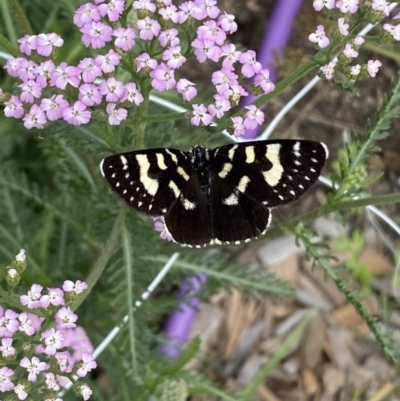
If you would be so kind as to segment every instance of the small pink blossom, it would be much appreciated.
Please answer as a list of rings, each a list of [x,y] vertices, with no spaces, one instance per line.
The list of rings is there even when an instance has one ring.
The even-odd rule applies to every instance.
[[[324,7],[327,9],[331,9],[335,8],[335,0],[314,0],[313,2],[313,6],[316,11],[321,11]]]
[[[160,238],[161,238],[167,241],[172,241],[173,239],[171,235],[165,225],[164,218],[162,217],[152,217],[154,225],[154,229],[158,232],[160,232]]]
[[[131,82],[132,83],[127,83],[125,86],[125,90],[124,94],[121,98],[120,100],[121,102],[128,101],[137,105],[140,105],[143,101],[144,99],[142,95],[138,90],[135,83]]]
[[[214,41],[209,39],[201,40],[197,38],[190,44],[195,48],[195,55],[197,59],[200,63],[204,63],[208,58],[215,62],[219,61],[221,55],[221,51],[220,47],[216,45]]]
[[[30,80],[36,80],[37,75],[36,70],[37,70],[37,66],[32,60],[28,60],[22,59],[17,72],[18,78],[19,78],[23,81]]]
[[[105,96],[107,102],[117,102],[123,96],[124,92],[124,86],[122,82],[117,80],[113,77],[106,79],[106,81],[102,81],[100,85],[99,86],[99,91],[101,95]]]
[[[18,96],[12,95],[10,99],[8,101],[4,102],[5,107],[4,109],[4,113],[6,117],[22,118],[24,116],[25,112],[23,107],[23,103],[21,101]]]
[[[365,42],[365,39],[361,36],[356,36],[353,43],[355,44],[353,45],[360,46]]]
[[[353,48],[352,44],[348,43],[347,43],[344,50],[343,49],[343,53],[346,57],[350,58],[354,58],[358,56],[358,52]]]
[[[171,47],[178,46],[180,42],[178,35],[178,30],[174,28],[172,28],[161,32],[158,37],[159,42],[162,47],[167,47],[167,46]]]
[[[83,26],[92,22],[93,21],[98,22],[96,21],[100,21],[101,17],[99,12],[98,7],[91,3],[86,3],[82,5],[75,11],[73,19],[74,24],[79,27],[83,27]]]
[[[28,393],[25,390],[25,385],[21,383],[19,384],[18,384],[14,387],[14,391],[20,401],[24,400],[28,397]]]
[[[116,38],[114,42],[115,46],[125,51],[129,51],[135,44],[134,37],[135,39],[135,31],[131,28],[121,28],[121,27],[114,30],[113,34]]]
[[[218,26],[216,21],[211,20],[207,21],[197,29],[197,38],[203,41],[209,40],[220,46],[223,45],[226,39],[226,33]]]
[[[90,121],[91,117],[91,111],[86,110],[86,106],[82,102],[78,100],[71,106],[64,109],[62,116],[65,121],[72,125],[77,126],[84,124],[86,124]]]
[[[142,69],[148,69],[152,70],[156,68],[157,66],[157,62],[155,59],[151,59],[148,53],[143,53],[137,57],[136,60],[137,71],[139,72]]]
[[[79,392],[84,401],[88,401],[93,393],[89,386],[86,384],[80,384],[81,385],[77,388],[78,394]]]
[[[333,77],[335,69],[335,67],[337,63],[336,61],[331,61],[330,63],[319,68],[324,75],[327,80],[331,80]]]
[[[217,6],[217,1],[215,0],[202,0],[200,1],[196,1],[197,5],[201,8],[205,7],[204,8],[206,16],[207,16],[211,19],[215,19],[219,16],[220,12],[219,8]]]
[[[207,112],[207,108],[203,105],[205,104],[201,104],[199,105],[196,104],[192,105],[193,108],[191,121],[192,125],[199,126],[200,124],[201,123],[206,126],[211,124],[212,120],[212,116]]]
[[[116,108],[116,104],[114,103],[109,103],[106,108],[106,111],[109,115],[108,121],[110,125],[120,125],[122,121],[126,119],[128,114],[127,110],[123,108]]]
[[[355,78],[360,74],[361,70],[361,67],[358,63],[357,65],[351,67],[350,72],[351,75]]]
[[[4,338],[0,341],[2,341],[2,345],[0,346],[0,350],[3,358],[7,359],[15,355],[16,351],[14,347],[12,347],[13,338]]]
[[[84,84],[79,87],[79,93],[78,98],[84,105],[88,106],[92,106],[96,104],[100,104],[102,100],[102,95],[100,94],[98,86],[97,86],[93,84]]]
[[[189,18],[194,18],[200,20],[204,19],[206,16],[205,8],[201,9],[199,5],[196,4],[192,1],[185,1],[185,2],[179,5],[179,9],[180,19],[181,23],[183,23]]]
[[[97,367],[97,364],[94,359],[92,354],[84,353],[82,355],[82,360],[81,365],[78,369],[76,373],[77,377],[85,377],[87,374],[89,372]]]
[[[161,27],[159,23],[155,20],[148,17],[143,18],[145,19],[141,19],[137,21],[137,27],[139,30],[139,35],[142,40],[152,40],[153,38],[158,36],[161,30]]]
[[[324,26],[320,24],[317,28],[316,32],[309,35],[309,40],[314,43],[317,43],[320,48],[324,48],[328,46],[330,42],[329,38],[327,37],[325,33]]]
[[[42,340],[44,340],[44,344],[46,345],[44,352],[48,355],[55,355],[58,349],[62,348],[64,345],[64,340],[65,340],[64,336],[61,331],[51,328],[51,329],[44,331],[41,336]]]
[[[156,11],[156,7],[154,3],[152,3],[152,0],[135,0],[132,5],[133,9],[140,10],[147,10],[154,13]]]
[[[63,45],[64,41],[58,34],[54,33],[51,33],[47,34],[39,34],[37,38],[37,52],[38,54],[46,57],[50,55],[53,50],[53,47],[60,47]]]
[[[0,319],[0,337],[12,337],[12,336],[18,329],[19,324],[18,319],[18,313],[17,313],[10,309],[7,309],[4,313],[4,314]]]
[[[245,115],[244,121],[243,124],[245,128],[250,130],[254,129],[258,126],[256,125],[261,125],[264,121],[264,113],[254,105],[250,105],[245,107],[248,111]]]
[[[339,8],[342,13],[349,13],[353,14],[358,11],[359,0],[340,0],[336,2],[336,8]]]
[[[62,288],[64,292],[72,292],[77,295],[85,291],[88,287],[88,285],[86,283],[79,280],[78,279],[75,283],[70,280],[65,280],[67,281],[64,281]]]
[[[37,375],[41,374],[39,373],[47,369],[47,365],[45,362],[41,362],[38,357],[34,356],[33,356],[30,361],[27,357],[25,357],[20,361],[19,365],[24,368],[26,369],[29,374],[28,376],[28,380],[32,382],[36,382],[37,378]]]
[[[48,389],[55,391],[59,391],[60,389],[60,387],[57,378],[54,373],[46,373],[45,376],[46,377],[45,382]]]
[[[78,317],[71,309],[70,307],[62,307],[62,308],[58,310],[55,317],[56,317],[57,327],[59,329],[68,329],[75,328]]]
[[[158,12],[163,18],[163,19],[167,21],[170,20],[176,24],[181,23],[182,19],[183,20],[176,6],[171,4],[171,5],[159,9]]]
[[[369,60],[367,66],[367,70],[369,74],[371,77],[375,77],[379,70],[379,67],[383,66],[382,65],[382,63],[378,60]]]
[[[400,41],[400,25],[392,25],[387,23],[383,25],[383,29],[393,36],[394,39],[398,41]]]
[[[231,106],[231,105],[228,99],[221,95],[218,94],[214,96],[215,102],[207,107],[208,112],[211,116],[216,118],[219,119],[223,117],[226,111],[230,110]]]
[[[35,99],[36,98],[40,98],[42,91],[42,89],[39,84],[32,80],[28,80],[17,86],[21,87],[22,91],[20,96],[20,100],[26,103],[33,103]]]
[[[15,58],[11,57],[6,61],[4,68],[5,69],[6,69],[8,75],[15,78],[18,77],[18,73],[21,67],[22,63],[27,63],[27,59],[20,57]]]
[[[68,66],[66,62],[62,62],[54,71],[51,77],[50,82],[50,86],[55,86],[60,89],[64,90],[68,84],[74,87],[78,87],[80,82],[80,69],[72,66]]]
[[[248,50],[240,55],[239,58],[239,62],[243,65],[241,71],[244,76],[248,78],[250,78],[256,74],[260,73],[262,69],[262,67],[260,63],[256,61],[256,53],[252,50]]]
[[[25,35],[25,36],[17,40],[20,44],[19,48],[21,52],[27,55],[31,55],[32,50],[36,50],[37,48],[37,35]]]
[[[235,16],[231,14],[227,14],[225,11],[225,13],[220,15],[218,19],[218,24],[222,29],[223,31],[228,32],[231,34],[237,31],[237,24],[235,21]]]
[[[379,11],[382,12],[387,18],[390,14],[390,4],[388,1],[384,0],[373,0],[371,4],[371,8],[376,11]]]
[[[223,68],[232,68],[233,65],[238,61],[240,56],[242,52],[236,50],[236,49],[235,45],[230,43],[231,44],[226,44],[221,47],[221,57],[224,57],[223,64]]]
[[[174,78],[174,70],[164,63],[162,63],[155,68],[155,69],[150,72],[150,76],[152,79],[151,83],[152,87],[158,91],[162,91],[171,89],[176,86],[176,82]]]
[[[83,82],[88,83],[93,83],[96,79],[96,78],[101,76],[102,75],[102,71],[100,67],[96,63],[95,59],[91,58],[83,58],[79,63],[77,67],[80,71]]]
[[[122,56],[118,54],[115,50],[111,49],[108,53],[104,55],[100,55],[96,56],[95,61],[97,65],[101,68],[101,70],[105,73],[113,72],[114,71],[116,66],[120,63]]]
[[[29,129],[34,128],[44,129],[43,128],[47,121],[46,116],[44,112],[37,104],[33,104],[31,108],[27,114],[26,113],[23,119],[25,128]],[[36,307],[40,307],[40,304],[39,306]],[[23,303],[22,300],[21,303]]]
[[[14,388],[14,384],[11,381],[11,377],[13,376],[14,372],[13,370],[7,367],[3,367],[1,368],[0,369],[0,392],[6,392],[11,390]]]
[[[69,106],[68,102],[64,99],[63,95],[54,95],[49,99],[45,98],[41,100],[40,108],[46,113],[46,116],[49,121],[55,121],[62,118],[62,114],[65,108]]]
[[[54,306],[58,306],[63,305],[65,304],[63,291],[61,289],[57,288],[47,288],[48,294],[42,296],[40,299],[41,306],[46,309],[50,304]]]
[[[258,86],[262,88],[265,94],[272,92],[275,88],[275,85],[270,81],[269,77],[270,73],[268,69],[263,69],[260,73],[255,76],[254,81],[255,86]]]
[[[197,95],[197,91],[195,87],[195,84],[188,80],[183,78],[178,81],[176,87],[178,93],[180,93],[185,101],[190,101]]]
[[[340,33],[344,36],[348,36],[349,33],[348,28],[349,30],[349,25],[350,24],[346,23],[345,19],[341,17],[341,18],[338,19],[338,28]]]
[[[243,123],[244,119],[240,116],[235,116],[237,117],[231,117],[231,119],[233,123],[233,130],[234,128],[233,135],[236,137],[240,137],[244,135],[245,133],[245,129]]]
[[[48,60],[43,62],[38,66],[37,66],[35,70],[36,78],[36,82],[41,85],[42,88],[45,88],[50,82],[52,76],[56,68],[52,60]]]
[[[83,33],[82,37],[82,41],[86,47],[90,46],[94,49],[98,49],[104,47],[106,43],[112,41],[112,35],[113,31],[111,27],[101,22],[92,21],[92,22],[86,24],[79,30]]]
[[[18,330],[22,332],[23,332],[29,336],[33,335],[36,331],[30,318],[30,314],[23,312],[18,316],[19,323],[20,322]]]
[[[186,58],[181,54],[181,50],[180,46],[174,46],[176,47],[171,47],[167,49],[163,52],[163,56],[162,59],[167,62],[168,66],[174,69],[178,69],[179,68],[186,62]]]
[[[113,22],[117,21],[120,17],[124,10],[124,0],[110,0],[105,3],[98,5],[98,9],[101,16],[103,17],[106,15],[108,16],[109,20]]]

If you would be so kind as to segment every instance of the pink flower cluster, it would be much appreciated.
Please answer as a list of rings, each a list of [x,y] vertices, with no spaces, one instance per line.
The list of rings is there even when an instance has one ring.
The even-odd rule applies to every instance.
[[[143,102],[143,97],[139,90],[142,86],[144,78],[150,77],[151,87],[157,91],[176,89],[184,101],[191,102],[197,95],[195,84],[184,77],[177,79],[178,71],[187,60],[187,56],[193,51],[198,63],[210,62],[219,63],[218,69],[213,73],[212,82],[216,90],[213,103],[209,105],[193,103],[191,123],[195,125],[210,125],[213,119],[220,119],[248,93],[243,86],[243,78],[254,78],[249,92],[268,93],[274,90],[274,85],[269,79],[269,72],[257,61],[255,52],[250,50],[244,52],[237,50],[233,44],[226,43],[227,35],[237,31],[237,26],[234,15],[220,12],[216,0],[200,0],[186,1],[175,7],[171,0],[137,0],[131,3],[139,18],[133,26],[125,26],[121,17],[128,12],[125,0],[95,0],[81,6],[76,10],[73,20],[82,34],[82,41],[85,46],[100,49],[107,46],[112,48],[105,54],[81,60],[77,66],[71,66],[64,62],[56,66],[50,59],[37,64],[31,60],[21,57],[9,59],[5,67],[9,75],[21,80],[19,95],[14,94],[5,104],[5,114],[9,117],[22,118],[26,128],[43,128],[47,122],[62,119],[73,125],[87,124],[93,116],[94,107],[98,106],[107,112],[110,125],[116,125],[128,117],[128,109]],[[34,52],[49,58],[54,48],[63,45],[63,40],[57,35],[52,33],[24,37],[19,40],[21,52],[29,56]],[[129,56],[124,59],[127,63],[133,58],[138,78],[137,82],[124,83],[110,76],[129,51]],[[263,118],[254,119],[254,110],[250,110],[242,120],[231,121],[236,126],[234,134],[239,136],[247,128],[262,123]],[[191,42],[191,47],[183,53],[180,34],[196,25],[196,37]],[[68,99],[64,91],[69,87],[78,88],[78,99]],[[107,79],[96,85],[106,73]],[[140,49],[153,49],[149,53]],[[183,25],[184,30],[178,30],[179,25]],[[135,46],[139,40],[141,46]],[[259,117],[262,112],[257,110]]]
[[[1,340],[0,353],[6,365],[0,368],[0,392],[10,394],[14,392],[20,401],[29,397],[31,391],[36,393],[39,388],[46,400],[56,399],[58,391],[69,383],[71,375],[75,374],[79,377],[83,377],[97,366],[93,358],[93,347],[84,330],[76,325],[77,316],[66,304],[66,299],[71,298],[84,291],[87,287],[86,283],[80,281],[74,282],[66,280],[61,288],[48,288],[44,294],[42,285],[34,284],[26,295],[20,297],[21,304],[33,310],[39,308],[44,316],[54,316],[54,328],[48,328],[52,322],[27,311],[18,313],[11,309],[5,309],[0,306],[0,336]],[[91,391],[87,385],[82,384],[79,391],[85,400],[90,399]],[[26,355],[29,343],[34,344],[35,356],[30,352]],[[21,253],[16,258],[16,262],[22,262]],[[23,349],[26,356],[21,355],[21,344],[25,344]],[[33,386],[29,385],[28,381],[36,384]],[[16,359],[16,355],[21,356],[20,360]],[[57,366],[56,370],[50,366]],[[39,356],[44,354],[45,358]]]
[[[370,21],[372,25],[390,15],[390,3],[386,0],[374,0],[361,6],[359,4],[359,0],[313,0],[313,6],[316,11],[326,10],[329,14],[329,10],[339,9],[345,16],[338,18],[338,34],[344,38],[349,35],[350,18],[360,11],[365,15],[371,17]],[[364,65],[348,65],[351,61],[359,55],[358,49],[365,41],[363,37],[358,36],[344,44],[344,48],[338,58],[319,68],[326,79],[331,80],[337,68],[353,82],[359,79],[365,79],[369,77],[375,77],[382,63],[378,60],[370,60]],[[316,32],[309,34],[309,40],[317,45],[322,49],[330,46],[330,40],[326,34],[325,29],[323,25],[318,25]],[[400,24],[383,24],[383,29],[396,40],[400,40]],[[400,18],[400,13],[393,17],[393,21]]]

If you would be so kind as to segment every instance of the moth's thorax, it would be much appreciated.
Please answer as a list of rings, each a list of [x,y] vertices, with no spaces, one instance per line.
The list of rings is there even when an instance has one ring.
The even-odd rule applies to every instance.
[[[192,166],[200,175],[208,171],[209,161],[209,150],[203,146],[199,145],[196,146],[190,149]]]

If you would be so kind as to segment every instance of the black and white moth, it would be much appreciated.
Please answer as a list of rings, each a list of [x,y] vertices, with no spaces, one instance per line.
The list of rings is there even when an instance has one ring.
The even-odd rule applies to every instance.
[[[100,167],[101,171],[113,190],[131,206],[141,212],[151,216],[163,216],[166,228],[175,242],[185,245],[199,247],[208,245],[246,242],[265,233],[271,221],[271,208],[291,202],[304,194],[318,178],[328,156],[328,149],[323,143],[303,140],[268,140],[225,145],[214,149],[209,149],[200,145],[195,146],[187,152],[170,148],[147,149],[109,156],[102,160]]]

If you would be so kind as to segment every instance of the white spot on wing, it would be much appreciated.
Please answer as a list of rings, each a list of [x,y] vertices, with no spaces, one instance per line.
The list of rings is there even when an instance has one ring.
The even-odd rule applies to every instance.
[[[238,185],[237,188],[240,192],[244,193],[246,189],[247,185],[250,181],[250,178],[247,176],[243,176],[240,180]]]
[[[248,146],[245,148],[246,158],[246,163],[253,163],[255,160],[255,150],[254,146]]]
[[[195,209],[196,205],[196,203],[192,202],[186,198],[182,197],[180,198],[181,202],[186,210],[191,210]]]
[[[162,170],[168,169],[165,163],[164,156],[162,153],[156,153],[157,163],[158,167]]]
[[[293,197],[294,196],[296,195],[294,191],[292,190],[291,189],[290,193]]]
[[[177,165],[178,161],[177,156],[169,150],[167,149],[165,149],[166,153],[168,153],[171,157],[172,161],[176,163]]]
[[[298,140],[294,145],[293,150],[296,157],[300,157],[301,156],[300,152],[300,148],[301,144]]]
[[[234,155],[236,148],[237,150],[238,145],[234,145],[229,151],[228,154],[228,158],[231,160],[233,160]]]
[[[150,178],[148,175],[148,171],[150,167],[150,163],[149,163],[147,155],[139,154],[136,157],[140,170],[140,178],[139,178],[144,187],[144,188],[150,195],[154,196],[156,193],[158,189],[158,180]]]
[[[139,208],[142,204],[142,202],[138,202],[138,203]]]
[[[232,193],[228,198],[224,199],[222,203],[226,205],[232,206],[233,205],[237,205],[238,203],[238,196],[234,193]]]
[[[176,198],[179,198],[180,192],[179,188],[178,187],[175,182],[171,180],[169,183],[169,186],[172,190],[173,191]]]
[[[120,160],[123,165],[123,170],[129,169],[128,168],[128,162],[125,156],[121,155],[120,158]]]
[[[272,144],[267,146],[266,157],[272,164],[272,168],[267,171],[263,171],[263,175],[266,181],[269,185],[273,187],[277,185],[280,181],[283,173],[283,168],[280,162],[280,157],[279,157],[281,146],[280,144]]]
[[[221,178],[225,178],[232,169],[233,165],[230,163],[225,163],[222,169],[218,174]]]
[[[116,177],[116,173],[113,173],[111,177],[111,178],[115,178]]]
[[[184,181],[188,181],[190,177],[189,176],[186,172],[182,167],[178,167],[177,170],[178,174],[179,174],[186,180]]]

